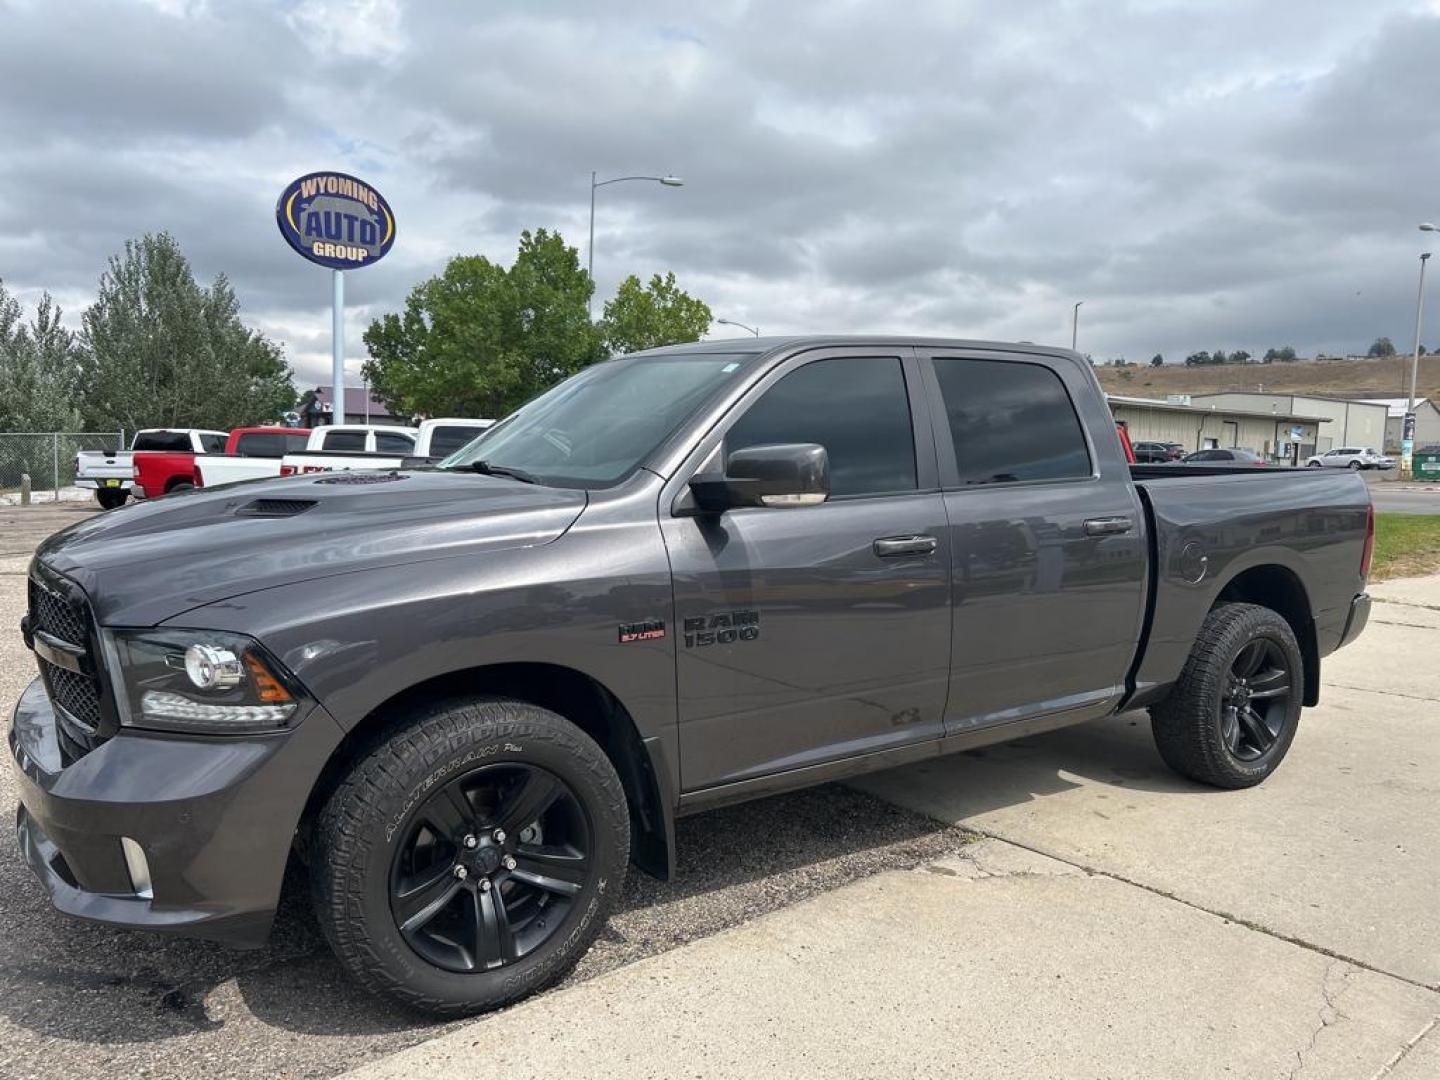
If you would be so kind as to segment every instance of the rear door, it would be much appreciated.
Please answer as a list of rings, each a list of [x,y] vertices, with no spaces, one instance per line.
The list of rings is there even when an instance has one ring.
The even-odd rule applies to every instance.
[[[1103,714],[1119,699],[1141,627],[1147,570],[1141,510],[1101,395],[1072,362],[1061,358],[954,349],[923,349],[924,371],[937,406],[936,436],[952,558],[952,659],[947,731],[954,734],[1030,716],[1073,710]],[[1103,433],[1111,445],[1096,446],[1088,432]]]
[[[660,517],[674,580],[682,787],[692,791],[937,739],[941,734],[949,664],[949,554],[931,430],[912,348],[834,349],[795,356],[767,375],[704,441],[662,496]],[[832,485],[828,502],[812,507],[734,509],[716,517],[685,513],[686,482],[694,472],[720,470],[727,455],[745,446],[795,442],[820,443],[829,453]]]

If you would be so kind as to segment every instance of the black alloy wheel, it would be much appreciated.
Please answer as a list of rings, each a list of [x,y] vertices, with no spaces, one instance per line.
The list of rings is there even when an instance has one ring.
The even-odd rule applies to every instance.
[[[1293,679],[1285,654],[1278,642],[1263,637],[1252,640],[1241,648],[1230,665],[1228,684],[1221,702],[1221,734],[1227,748],[1239,761],[1250,762],[1260,759],[1276,744],[1289,713]]]
[[[521,959],[545,943],[557,931],[592,873],[591,826],[575,793],[558,776],[539,766],[523,763],[486,765],[454,778],[421,803],[412,814],[392,857],[390,897],[395,924],[410,947],[427,962],[453,972],[487,972]]]

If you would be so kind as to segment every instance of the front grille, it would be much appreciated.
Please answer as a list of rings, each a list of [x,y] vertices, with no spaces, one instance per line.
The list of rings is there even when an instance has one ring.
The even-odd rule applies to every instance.
[[[108,738],[102,701],[102,675],[99,652],[92,629],[92,619],[88,603],[78,588],[57,582],[53,584],[32,575],[29,581],[29,611],[31,632],[43,632],[85,653],[84,673],[73,671],[37,656],[38,666],[52,704],[56,709],[56,730],[62,764],[69,765],[100,745]]]

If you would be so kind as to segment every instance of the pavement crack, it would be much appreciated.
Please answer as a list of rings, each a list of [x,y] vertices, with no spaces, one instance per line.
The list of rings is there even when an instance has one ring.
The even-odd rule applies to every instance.
[[[1383,690],[1371,687],[1357,686],[1332,682],[1326,682],[1328,687],[1393,696],[1418,701],[1433,702],[1440,700],[1432,696],[1409,694],[1395,691]]]
[[[1295,1080],[1306,1067],[1306,1059],[1314,1050],[1323,1031],[1327,1028],[1349,1017],[1338,1009],[1336,1002],[1349,989],[1350,968],[1344,961],[1333,958],[1323,971],[1320,988],[1323,1001],[1317,1012],[1317,1024],[1304,1047],[1296,1050],[1296,1064],[1288,1073],[1289,1080]],[[1331,991],[1331,979],[1338,968],[1345,983],[1339,990]]]
[[[1440,1023],[1440,1015],[1430,1021],[1384,1064],[1372,1076],[1369,1080],[1381,1080],[1386,1076],[1391,1075],[1396,1066],[1418,1046]]]
[[[1102,868],[1091,866],[1072,858],[971,825],[967,827],[983,836],[1065,863],[1093,876],[1106,878],[1140,889],[1250,930],[1327,957],[1333,960],[1434,993],[1440,993],[1440,984],[1430,984],[1377,966],[1361,959],[1338,952],[1327,947],[1295,936],[1286,934],[1249,919],[1187,899],[1174,893]]]
[[[1440,604],[1431,604],[1420,602],[1379,597],[1372,598],[1376,603],[1387,604],[1405,607],[1412,607],[1430,610],[1440,611]]]

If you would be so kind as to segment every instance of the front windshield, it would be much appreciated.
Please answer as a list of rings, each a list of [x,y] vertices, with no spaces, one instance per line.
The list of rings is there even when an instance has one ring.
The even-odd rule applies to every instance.
[[[465,468],[482,461],[493,468],[519,471],[547,485],[603,488],[627,476],[694,411],[726,383],[736,378],[754,353],[673,353],[647,357],[625,357],[590,367],[539,396],[439,464],[445,469]]]

